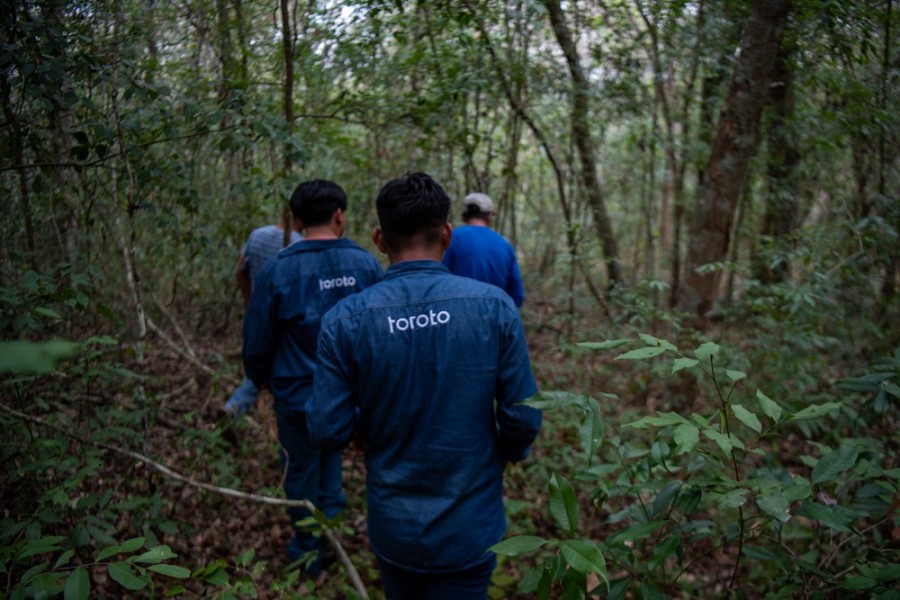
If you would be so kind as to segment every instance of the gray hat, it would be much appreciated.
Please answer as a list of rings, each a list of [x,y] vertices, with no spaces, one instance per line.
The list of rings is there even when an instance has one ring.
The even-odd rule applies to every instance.
[[[464,198],[464,205],[468,206],[472,205],[476,206],[481,213],[494,213],[494,205],[492,200],[487,194],[477,193],[471,193]]]

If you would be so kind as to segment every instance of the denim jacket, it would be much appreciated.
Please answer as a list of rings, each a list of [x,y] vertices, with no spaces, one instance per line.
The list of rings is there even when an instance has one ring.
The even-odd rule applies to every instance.
[[[365,445],[369,537],[374,550],[382,559],[405,568],[424,572],[457,571],[484,561],[486,549],[501,539],[505,528],[502,498],[503,463],[524,458],[541,425],[541,412],[518,403],[537,392],[519,312],[508,295],[495,286],[451,274],[440,262],[414,261],[391,265],[383,282],[340,302],[323,317],[316,374],[307,420],[312,441],[324,449],[343,448],[358,433]]]
[[[307,400],[311,394],[315,363],[317,338],[322,315],[339,300],[372,285],[382,278],[383,270],[375,257],[348,239],[304,240],[284,249],[266,263],[255,284],[245,317],[243,333],[243,357],[246,375],[257,385],[268,384],[275,400],[275,411],[279,414],[300,414],[305,412]]]

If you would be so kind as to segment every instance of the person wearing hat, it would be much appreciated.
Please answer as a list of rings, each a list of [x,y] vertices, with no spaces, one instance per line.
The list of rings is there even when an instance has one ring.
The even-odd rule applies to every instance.
[[[491,228],[491,223],[495,213],[493,201],[488,195],[481,193],[471,193],[464,198],[462,217],[465,225],[454,229],[451,243],[443,258],[443,263],[452,273],[492,284],[504,290],[513,300],[518,308],[523,304],[525,297],[521,275],[515,251],[510,243],[502,236]]]

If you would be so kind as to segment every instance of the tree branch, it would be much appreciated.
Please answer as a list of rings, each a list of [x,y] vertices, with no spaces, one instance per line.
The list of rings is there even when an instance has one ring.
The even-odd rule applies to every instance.
[[[80,443],[97,447],[138,460],[168,477],[189,485],[218,494],[270,505],[306,508],[312,512],[317,510],[315,505],[308,500],[294,500],[277,498],[214,485],[198,481],[176,472],[165,465],[139,453],[100,442],[85,439],[74,433],[74,429],[57,425],[41,418],[23,413],[0,403],[0,410],[17,418],[35,423],[78,441]],[[323,525],[323,534],[336,551],[340,560],[346,569],[352,584],[363,599],[368,598],[365,586],[350,559],[331,529]]]

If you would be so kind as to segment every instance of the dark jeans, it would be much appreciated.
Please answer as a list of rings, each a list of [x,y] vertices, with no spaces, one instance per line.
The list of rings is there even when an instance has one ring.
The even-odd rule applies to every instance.
[[[284,488],[287,498],[296,500],[303,499],[309,500],[328,516],[333,517],[346,506],[346,498],[342,490],[342,471],[341,452],[321,452],[311,444],[304,416],[276,415],[279,441],[282,447],[280,454],[282,469],[286,471],[284,479]],[[288,547],[287,552],[289,560],[295,560],[306,552],[323,549],[322,539],[296,529],[295,534]],[[288,509],[293,523],[311,515],[305,508],[292,508]],[[309,571],[315,571],[317,566],[315,562]]]
[[[423,573],[412,571],[387,563],[379,558],[378,563],[387,600],[485,600],[492,574],[496,565],[496,557],[492,555],[488,560],[466,570],[446,573]]]

